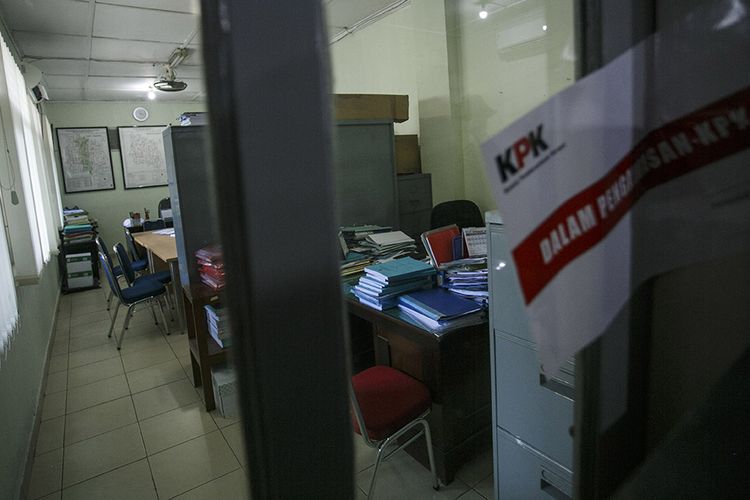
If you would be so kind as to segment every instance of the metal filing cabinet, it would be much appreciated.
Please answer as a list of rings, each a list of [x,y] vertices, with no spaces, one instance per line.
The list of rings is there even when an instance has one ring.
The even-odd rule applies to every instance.
[[[398,176],[398,202],[400,230],[418,241],[421,234],[430,229],[430,218],[432,206],[431,179],[431,174],[403,174]]]
[[[490,275],[491,340],[495,484],[496,497],[504,499],[563,499],[572,497],[572,483],[573,439],[570,432],[573,422],[574,368],[572,359],[553,377],[545,377],[540,373],[535,343],[531,337],[518,279],[507,242],[501,218],[497,212],[487,212],[486,217],[488,228],[488,248]]]

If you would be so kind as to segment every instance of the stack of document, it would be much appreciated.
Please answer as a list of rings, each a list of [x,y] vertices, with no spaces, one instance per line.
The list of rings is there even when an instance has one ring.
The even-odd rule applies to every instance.
[[[196,251],[195,255],[198,266],[199,275],[202,282],[214,290],[220,290],[224,288],[225,284],[225,276],[222,252],[220,246],[207,246]]]
[[[77,242],[90,240],[95,236],[95,232],[91,224],[69,224],[64,226],[63,231],[63,242]]]
[[[426,288],[432,287],[434,283],[433,279],[436,272],[434,268],[425,262],[418,261],[409,257],[371,265],[364,268],[365,273],[359,280],[352,290],[361,303],[379,310],[385,310],[396,306],[398,298],[401,294]]]
[[[489,296],[488,287],[488,277],[487,260],[485,256],[480,258],[470,258],[457,260],[444,264],[440,269],[441,286],[458,295],[475,301],[483,305],[487,305]]]
[[[398,306],[400,310],[430,329],[437,329],[460,324],[466,316],[483,310],[482,306],[473,301],[462,298],[442,288],[427,289],[402,295],[398,299]]]
[[[368,235],[362,243],[365,248],[369,249],[371,255],[381,258],[392,258],[413,253],[416,249],[415,240],[401,231],[390,231],[392,232],[376,233]]]
[[[365,267],[374,263],[373,259],[366,255],[358,252],[350,251],[342,261],[340,266],[341,272],[341,276],[344,277],[362,273]]]
[[[217,343],[221,348],[231,346],[231,336],[228,325],[228,319],[226,309],[219,307],[215,307],[209,304],[204,306],[207,320],[207,325],[209,334]]]

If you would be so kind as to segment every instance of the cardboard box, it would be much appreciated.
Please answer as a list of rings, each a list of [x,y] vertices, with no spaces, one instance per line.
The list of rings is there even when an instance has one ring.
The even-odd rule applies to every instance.
[[[211,367],[211,376],[213,387],[215,404],[220,413],[226,418],[239,416],[238,399],[238,386],[235,371],[231,368],[221,365]]]
[[[400,174],[421,173],[421,161],[420,152],[417,135],[395,135],[395,159],[396,173]]]
[[[403,122],[409,119],[409,95],[363,94],[334,94],[334,120],[390,120],[397,123]]]
[[[91,272],[93,268],[90,253],[79,253],[75,254],[68,254],[65,256],[66,262],[66,267],[68,275],[79,273]]]

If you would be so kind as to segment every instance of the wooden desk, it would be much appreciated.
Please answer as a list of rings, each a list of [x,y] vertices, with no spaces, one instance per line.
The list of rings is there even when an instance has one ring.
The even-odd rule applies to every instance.
[[[172,235],[157,234],[157,230],[132,234],[134,241],[147,250],[149,267],[153,273],[160,268],[168,267],[172,280],[172,284],[174,292],[175,306],[177,313],[178,330],[183,332],[185,323],[185,313],[182,299],[180,295],[182,289],[178,265],[176,245],[175,239]]]
[[[451,482],[460,466],[484,450],[491,446],[491,409],[489,336],[487,319],[478,320],[477,324],[456,328],[438,336],[420,327],[397,309],[380,312],[361,304],[349,296],[347,302],[352,337],[361,336],[362,325],[369,325],[373,343],[375,363],[392,366],[425,383],[430,390],[433,402],[431,413],[428,417],[432,434],[433,448],[438,476],[446,484]],[[419,440],[405,450],[429,468],[425,447]]]

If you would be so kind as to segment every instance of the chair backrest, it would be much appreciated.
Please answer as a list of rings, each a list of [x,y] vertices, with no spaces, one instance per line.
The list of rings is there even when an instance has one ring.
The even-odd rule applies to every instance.
[[[129,252],[130,250],[131,258],[134,260],[140,260],[142,257],[138,251],[131,233],[127,228],[124,229],[126,240],[128,247]]]
[[[96,236],[95,240],[99,253],[104,255],[106,259],[108,264],[114,275],[114,265],[112,259],[104,241],[100,236]]]
[[[433,229],[453,224],[457,224],[459,228],[472,227],[483,227],[484,223],[480,209],[475,203],[469,200],[454,200],[441,203],[432,208],[431,215],[431,228]]]
[[[164,229],[166,227],[164,219],[157,219],[155,220],[147,220],[143,222],[143,227],[144,231],[148,231],[160,229]]]
[[[132,285],[135,279],[135,273],[132,267],[131,262],[126,250],[122,243],[117,243],[113,248],[118,257],[122,271],[129,285]]]
[[[111,259],[109,259],[108,255],[100,251],[98,254],[101,265],[108,283],[113,293],[117,298],[118,300],[122,301],[121,289],[117,280],[114,274],[113,269],[111,265]]]

